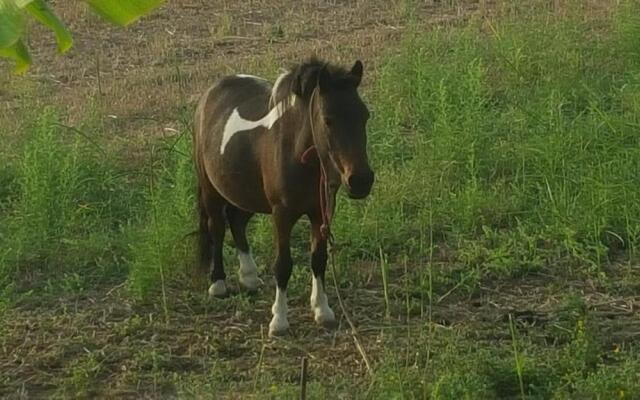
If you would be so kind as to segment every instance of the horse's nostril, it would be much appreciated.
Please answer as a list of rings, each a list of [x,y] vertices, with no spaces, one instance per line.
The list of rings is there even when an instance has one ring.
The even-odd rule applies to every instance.
[[[374,175],[373,171],[368,171],[364,173],[352,174],[348,179],[348,183],[351,189],[357,191],[368,191],[372,185],[374,180]]]

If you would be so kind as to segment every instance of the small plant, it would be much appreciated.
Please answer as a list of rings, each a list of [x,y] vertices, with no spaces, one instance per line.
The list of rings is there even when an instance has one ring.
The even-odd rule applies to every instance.
[[[526,399],[523,377],[523,361],[520,355],[517,342],[516,331],[514,324],[513,319],[511,314],[509,314],[509,326],[511,334],[512,343],[513,349],[513,355],[515,363],[515,369],[518,377],[518,381],[520,390],[520,394],[522,399]]]
[[[382,248],[380,248],[380,264],[384,295],[385,305],[385,316],[387,320],[391,318],[390,311],[390,304],[388,282],[388,262],[384,253],[383,252]]]
[[[153,149],[150,163],[147,169],[147,179],[146,216],[140,228],[133,233],[133,241],[131,247],[131,263],[129,275],[129,286],[136,296],[143,298],[155,289],[160,289],[163,294],[163,302],[166,312],[166,289],[169,279],[176,277],[187,279],[183,273],[191,266],[194,253],[191,236],[195,226],[193,217],[194,201],[193,164],[191,158],[189,135],[182,133],[171,146],[160,151]]]

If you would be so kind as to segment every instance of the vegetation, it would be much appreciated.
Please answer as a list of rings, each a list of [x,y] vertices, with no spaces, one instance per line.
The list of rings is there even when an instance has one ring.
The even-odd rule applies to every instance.
[[[229,397],[296,398],[300,356],[310,358],[309,398],[424,399],[556,398],[631,399],[640,397],[640,356],[637,315],[640,274],[636,261],[640,235],[640,42],[640,8],[634,1],[622,1],[614,13],[587,15],[581,2],[570,3],[562,12],[514,1],[496,18],[472,18],[463,26],[440,26],[427,30],[411,17],[401,45],[385,54],[374,83],[365,94],[374,116],[370,129],[370,153],[378,176],[372,197],[363,203],[340,198],[334,232],[337,281],[373,367],[368,372],[344,327],[330,335],[314,328],[308,306],[309,270],[297,267],[291,282],[291,338],[269,341],[264,337],[273,291],[268,265],[271,259],[271,231],[267,217],[253,222],[251,238],[265,285],[255,297],[240,294],[216,302],[206,298],[203,283],[193,278],[194,182],[190,152],[190,123],[184,122],[176,134],[153,142],[133,163],[112,146],[102,124],[92,112],[75,128],[64,127],[65,111],[51,108],[24,115],[17,146],[0,147],[0,155],[9,162],[0,165],[0,317],[0,355],[0,395],[55,393],[60,396],[131,395],[203,397],[224,393]],[[33,363],[19,361],[29,355],[19,349],[28,325],[18,316],[38,312],[40,357]],[[296,229],[295,265],[308,265],[306,223]],[[231,282],[235,261],[230,247],[226,259]],[[176,117],[187,122],[191,110]],[[341,314],[334,295],[330,304]]]
[[[0,0],[0,56],[15,60],[15,72],[24,72],[31,64],[31,57],[25,43],[27,27],[27,16],[32,17],[53,31],[58,47],[59,52],[64,53],[70,49],[73,42],[72,35],[64,24],[51,9],[45,0]],[[116,0],[87,0],[88,5],[98,14],[108,21],[123,26],[127,25],[160,5],[163,0],[130,0],[126,1]]]

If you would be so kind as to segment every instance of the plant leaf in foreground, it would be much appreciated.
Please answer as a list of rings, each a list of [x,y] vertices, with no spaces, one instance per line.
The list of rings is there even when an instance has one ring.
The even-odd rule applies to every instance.
[[[15,61],[15,65],[14,72],[18,74],[25,72],[31,64],[31,58],[27,49],[22,40],[18,40],[12,45],[8,47],[0,48],[0,57],[3,57],[12,59]]]
[[[142,16],[148,13],[162,4],[164,0],[131,0],[127,1],[119,0],[88,0],[88,3],[96,13],[105,19],[113,23],[121,26],[125,26],[136,20]]]
[[[43,0],[35,0],[30,2],[26,5],[25,10],[28,12],[44,25],[50,28],[54,32],[59,52],[62,53],[66,52],[73,44],[73,40],[70,32],[66,27]]]

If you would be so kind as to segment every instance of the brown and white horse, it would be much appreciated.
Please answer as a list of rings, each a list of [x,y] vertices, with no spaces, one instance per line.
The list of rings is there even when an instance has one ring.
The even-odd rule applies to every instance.
[[[207,91],[200,100],[195,114],[194,155],[198,178],[198,197],[200,217],[200,267],[212,269],[209,295],[223,297],[227,294],[223,264],[223,241],[227,223],[235,242],[240,265],[239,280],[242,286],[250,291],[256,290],[259,282],[255,265],[246,236],[246,225],[254,213],[271,213],[274,225],[277,255],[273,268],[277,285],[269,331],[270,336],[284,333],[288,330],[286,289],[293,265],[290,251],[290,235],[294,224],[305,214],[311,221],[311,265],[313,272],[311,304],[316,323],[331,328],[336,324],[334,313],[328,304],[324,283],[327,254],[328,227],[333,215],[336,193],[343,184],[351,198],[362,199],[370,193],[375,176],[368,163],[366,129],[369,113],[357,91],[363,75],[363,64],[358,60],[349,71],[311,58],[278,77],[274,85],[261,78],[248,75],[226,76]]]

